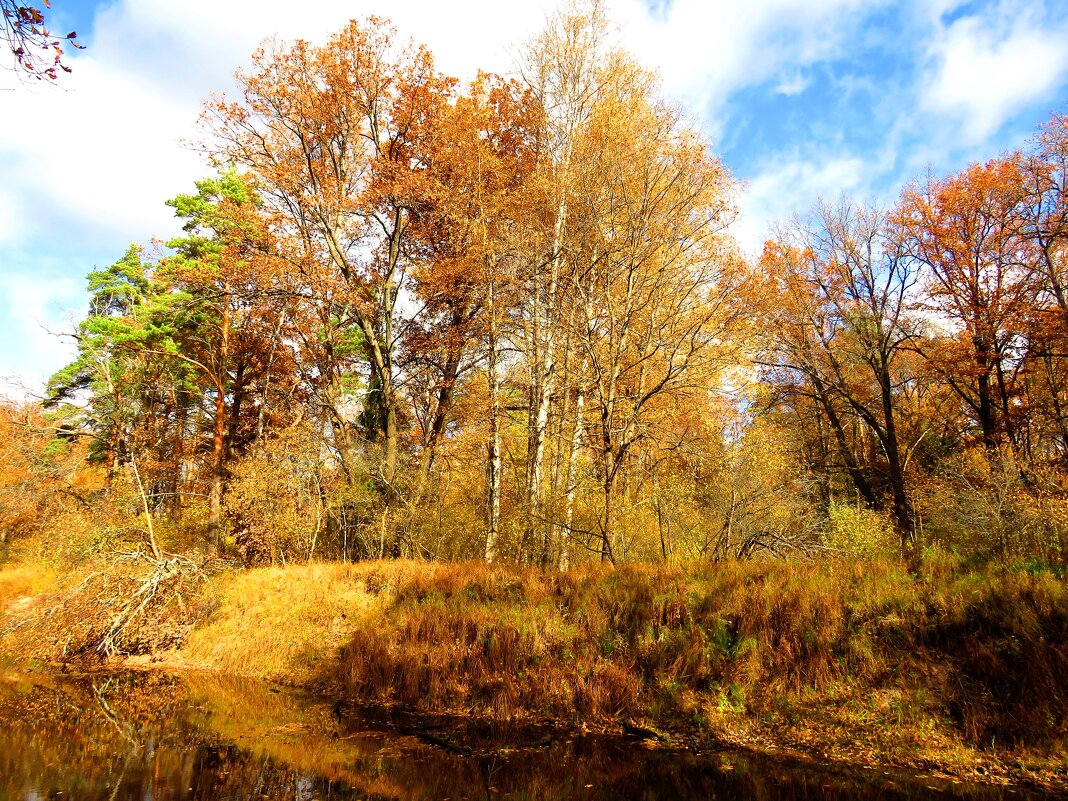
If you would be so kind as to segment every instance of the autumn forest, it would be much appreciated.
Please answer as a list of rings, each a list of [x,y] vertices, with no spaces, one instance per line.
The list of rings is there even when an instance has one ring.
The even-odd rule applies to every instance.
[[[502,559],[565,569],[573,562],[730,558],[827,550],[911,550],[935,543],[987,557],[1065,561],[1065,467],[1068,462],[1067,121],[1051,118],[1027,150],[908,186],[892,208],[878,209],[854,200],[815,200],[810,214],[781,225],[758,260],[748,263],[729,237],[737,185],[700,134],[659,94],[656,77],[610,46],[604,19],[561,18],[525,48],[516,79],[484,75],[467,88],[436,72],[429,52],[400,44],[386,21],[354,22],[321,47],[302,42],[260,50],[241,77],[241,97],[214,97],[204,106],[202,143],[220,172],[170,201],[187,234],[161,250],[138,246],[88,277],[92,305],[77,334],[78,359],[52,378],[42,407],[7,407],[7,537],[16,540],[68,506],[109,504],[138,516],[142,493],[152,515],[252,562],[395,556]]]
[[[731,236],[742,188],[685,112],[664,97],[656,75],[614,46],[609,24],[595,3],[587,13],[560,13],[520,49],[513,77],[482,74],[468,86],[436,71],[432,55],[377,18],[350,23],[325,43],[265,43],[239,75],[240,93],[206,100],[197,143],[216,171],[168,200],[185,233],[172,241],[138,244],[88,275],[90,307],[74,333],[78,357],[50,379],[42,401],[0,407],[0,558],[71,565],[143,554],[156,584],[139,574],[113,626],[98,631],[88,651],[122,653],[126,627],[186,564],[242,567],[330,562],[481,562],[543,576],[577,573],[605,582],[615,569],[756,571],[744,564],[842,565],[840,576],[929,577],[945,567],[1037,582],[1064,608],[1068,539],[1068,117],[1052,115],[1024,148],[948,175],[918,176],[883,208],[857,198],[813,198],[810,212],[779,223],[758,255],[745,254]],[[1045,665],[1053,677],[1068,654],[1051,639]],[[961,737],[977,743],[988,729],[978,722]],[[821,681],[800,670],[790,687]]]

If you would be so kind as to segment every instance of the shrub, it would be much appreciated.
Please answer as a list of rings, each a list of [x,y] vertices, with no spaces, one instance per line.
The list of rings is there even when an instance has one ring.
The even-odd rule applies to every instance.
[[[826,545],[847,555],[859,557],[873,557],[877,555],[892,553],[894,540],[893,528],[886,516],[865,507],[831,502],[828,523],[824,533],[824,541]]]

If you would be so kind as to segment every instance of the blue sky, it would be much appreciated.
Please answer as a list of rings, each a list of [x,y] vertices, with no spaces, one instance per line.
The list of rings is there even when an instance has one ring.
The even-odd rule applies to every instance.
[[[621,40],[645,65],[660,70],[665,88],[707,132],[717,153],[743,183],[736,236],[749,251],[757,250],[771,223],[841,192],[889,203],[904,184],[928,173],[943,174],[1022,145],[1051,114],[1068,110],[1068,0],[974,0],[745,0],[607,0]],[[182,142],[195,138],[199,104],[211,91],[232,89],[232,75],[264,37],[323,39],[350,17],[389,16],[402,34],[428,44],[443,70],[466,79],[479,67],[507,73],[522,42],[537,30],[554,3],[462,0],[446,3],[409,0],[305,0],[299,5],[261,0],[112,0],[53,0],[53,30],[76,30],[87,49],[70,55],[75,72],[54,88],[22,84],[0,71],[0,393],[17,396],[36,389],[71,356],[71,342],[61,336],[84,311],[84,274],[119,258],[129,243],[171,237],[178,227],[162,202],[210,171]]]

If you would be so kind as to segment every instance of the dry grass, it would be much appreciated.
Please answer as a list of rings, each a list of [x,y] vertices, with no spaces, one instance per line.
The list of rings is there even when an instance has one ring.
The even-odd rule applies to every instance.
[[[0,616],[30,602],[32,598],[49,589],[56,582],[56,576],[52,570],[41,564],[14,564],[0,567]]]
[[[355,567],[369,591],[382,595],[367,625],[355,627],[330,677],[355,696],[425,708],[465,710],[502,717],[536,714],[596,721],[640,716],[665,727],[688,726],[719,716],[775,710],[785,698],[793,705],[880,691],[891,699],[884,723],[935,717],[956,729],[968,743],[1019,746],[1064,742],[1068,729],[1068,588],[1057,576],[997,570],[966,572],[932,562],[917,576],[894,561],[734,564],[680,568],[630,567],[614,571],[592,569],[564,575],[470,564],[434,565],[396,563]]]
[[[91,560],[75,571],[49,580],[48,574],[37,574],[33,566],[15,569],[16,575],[25,570],[37,578],[22,589],[36,588],[37,592],[14,602],[0,622],[0,655],[18,662],[100,661],[114,653],[147,655],[178,646],[204,612],[196,595],[204,576],[196,567],[170,565],[166,571],[159,571],[146,560],[132,556]]]
[[[194,666],[233,674],[306,685],[323,671],[322,662],[330,658],[352,631],[375,623],[367,618],[376,605],[377,597],[365,590],[358,566],[335,563],[314,563],[290,567],[272,567],[238,572],[218,577],[206,591],[208,616],[190,635],[182,650],[183,659]]]

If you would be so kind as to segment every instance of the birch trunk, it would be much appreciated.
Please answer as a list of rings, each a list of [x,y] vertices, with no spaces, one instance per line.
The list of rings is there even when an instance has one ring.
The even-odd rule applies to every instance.
[[[495,301],[494,288],[491,280],[489,291],[489,348],[487,369],[490,401],[490,434],[487,446],[487,531],[484,558],[487,563],[493,563],[497,556],[497,545],[499,533],[501,478],[501,466],[499,416],[498,346],[495,313]]]
[[[570,445],[568,462],[566,496],[565,527],[561,540],[559,555],[559,571],[566,572],[570,566],[570,544],[573,532],[573,521],[575,497],[577,488],[577,464],[583,430],[583,418],[585,398],[585,392],[580,383],[577,392],[575,415],[575,422]]]
[[[221,337],[215,378],[216,390],[215,414],[213,436],[212,480],[209,497],[209,519],[208,524],[209,534],[215,541],[218,552],[223,554],[225,547],[221,531],[221,510],[227,445],[226,378],[230,339],[230,306],[228,285],[223,285],[223,306],[221,324]]]

